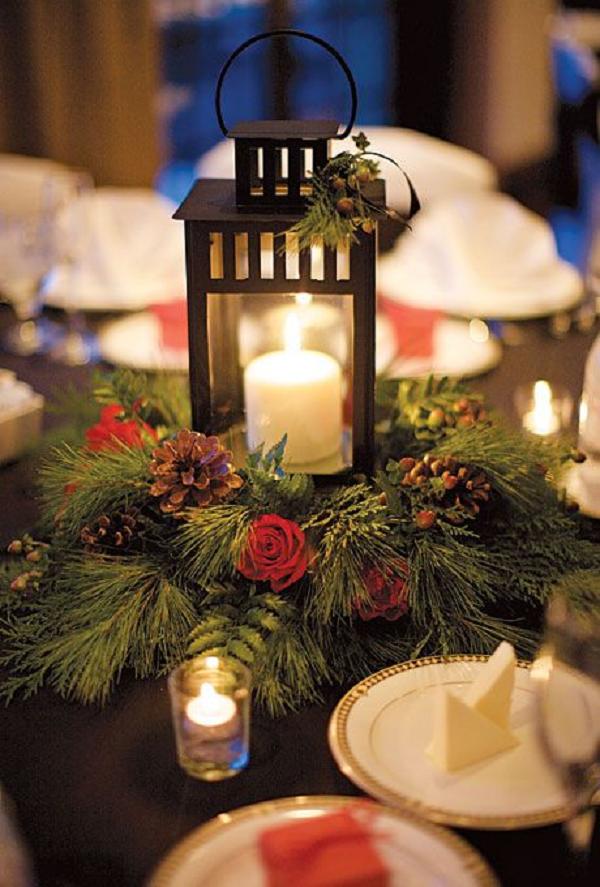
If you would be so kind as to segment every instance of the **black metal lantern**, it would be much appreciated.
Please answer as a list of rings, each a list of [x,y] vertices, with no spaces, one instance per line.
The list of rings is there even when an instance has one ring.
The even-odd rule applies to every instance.
[[[236,49],[222,70],[216,92],[217,117],[224,134],[235,140],[236,180],[198,180],[174,216],[185,221],[191,396],[194,429],[221,436],[233,451],[236,464],[242,464],[245,454],[262,443],[269,447],[288,434],[284,465],[288,471],[333,477],[372,472],[374,452],[375,313],[376,233],[357,232],[357,241],[342,243],[334,250],[315,240],[310,248],[299,250],[289,229],[302,217],[305,201],[311,190],[311,170],[324,166],[329,156],[329,139],[347,137],[355,119],[357,90],[347,65],[336,51],[318,37],[285,29],[255,36]],[[304,37],[326,48],[341,65],[348,78],[352,96],[351,121],[342,133],[335,121],[263,121],[239,124],[229,132],[221,116],[220,99],[222,81],[233,60],[252,43],[281,33]],[[384,205],[384,184],[379,180],[372,184],[371,200]]]

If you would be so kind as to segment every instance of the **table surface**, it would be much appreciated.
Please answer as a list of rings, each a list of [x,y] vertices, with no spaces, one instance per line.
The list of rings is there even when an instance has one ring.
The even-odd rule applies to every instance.
[[[31,851],[41,887],[93,887],[110,883],[114,887],[142,884],[167,850],[186,834],[220,812],[272,798],[311,794],[361,795],[338,770],[327,747],[326,730],[330,714],[343,689],[331,689],[323,702],[275,721],[254,712],[250,766],[244,773],[223,783],[205,784],[186,777],[176,764],[166,686],[163,680],[138,682],[126,677],[105,709],[68,703],[46,690],[31,699],[14,701],[3,713],[0,734],[0,780],[15,803],[20,826]],[[503,326],[504,337],[514,344],[506,345],[502,363],[492,372],[472,383],[515,422],[513,395],[517,385],[543,378],[567,388],[576,402],[580,394],[585,358],[596,331],[580,332],[574,327],[560,339],[551,335],[549,321],[531,321]],[[586,880],[568,852],[560,826],[521,831],[495,832],[461,830],[461,834],[477,848],[491,864],[503,884],[516,887],[540,883],[582,885]],[[0,544],[5,544],[32,525],[37,513],[31,464],[18,462],[0,469]],[[46,395],[69,384],[83,387],[89,379],[90,369],[67,369],[42,358],[21,359],[0,353],[0,365],[16,370],[19,376]],[[589,884],[600,882],[600,829],[596,824]],[[0,327],[8,322],[8,309],[0,307]],[[46,425],[56,424],[56,417],[46,416]]]

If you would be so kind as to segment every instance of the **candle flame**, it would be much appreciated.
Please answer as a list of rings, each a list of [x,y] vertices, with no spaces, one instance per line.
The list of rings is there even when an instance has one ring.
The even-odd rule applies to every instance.
[[[203,682],[200,687],[199,699],[206,703],[210,704],[215,701],[218,695],[219,695],[215,689],[211,684],[207,682]]]
[[[188,702],[185,713],[192,722],[201,726],[216,726],[224,724],[235,715],[235,704],[232,699],[218,692],[210,682],[203,682],[200,686],[198,696]]]
[[[556,405],[553,401],[553,392],[548,382],[544,380],[537,380],[533,387],[533,399],[532,410],[524,416],[523,423],[526,428],[537,435],[544,436],[556,433],[560,428],[560,422],[556,409]]]
[[[295,297],[295,301],[296,305],[301,306],[307,306],[311,304],[313,300],[313,294],[306,292],[298,292]]]
[[[284,342],[284,350],[290,352],[299,352],[302,346],[301,339],[301,326],[299,317],[297,311],[291,311],[286,317],[284,324],[283,336]]]
[[[537,380],[534,384],[533,396],[534,398],[534,408],[539,409],[539,408],[543,409],[551,404],[552,398],[552,391],[548,382],[544,380]]]

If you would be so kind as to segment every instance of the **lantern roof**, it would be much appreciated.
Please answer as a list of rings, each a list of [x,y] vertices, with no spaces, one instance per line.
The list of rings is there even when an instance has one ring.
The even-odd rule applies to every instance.
[[[262,213],[259,208],[251,213],[240,211],[236,204],[235,181],[230,179],[204,179],[196,181],[191,190],[172,217],[178,220],[208,222],[239,222],[241,218],[254,222],[273,222],[275,218],[280,223],[293,224],[303,214],[304,210],[295,211],[289,208],[285,211],[274,214],[267,206]],[[372,203],[383,208],[385,204],[385,182],[379,179],[364,186],[362,192]]]
[[[245,121],[238,123],[227,132],[228,137],[238,138],[278,140],[295,139],[329,139],[337,136],[340,124],[336,120],[323,119],[321,120],[267,120]]]

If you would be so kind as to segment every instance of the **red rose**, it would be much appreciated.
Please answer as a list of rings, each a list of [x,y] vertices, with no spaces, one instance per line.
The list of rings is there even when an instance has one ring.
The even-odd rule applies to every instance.
[[[250,527],[246,549],[242,554],[237,565],[238,571],[247,578],[260,581],[269,581],[273,591],[279,592],[300,579],[306,571],[308,562],[308,553],[304,533],[298,524],[274,514],[266,514],[255,520]]]
[[[371,599],[370,603],[356,603],[356,609],[361,619],[367,621],[380,616],[389,621],[395,621],[406,613],[408,609],[408,564],[403,560],[398,560],[394,565],[393,569],[389,568],[383,572],[376,567],[372,567],[366,571],[363,577],[364,584],[369,593]]]
[[[156,439],[156,432],[144,422],[133,419],[123,421],[124,409],[120,404],[112,404],[102,408],[99,422],[87,429],[85,435],[89,449],[94,450],[118,449],[121,444],[131,447],[144,447],[144,434],[149,435],[152,439]]]

